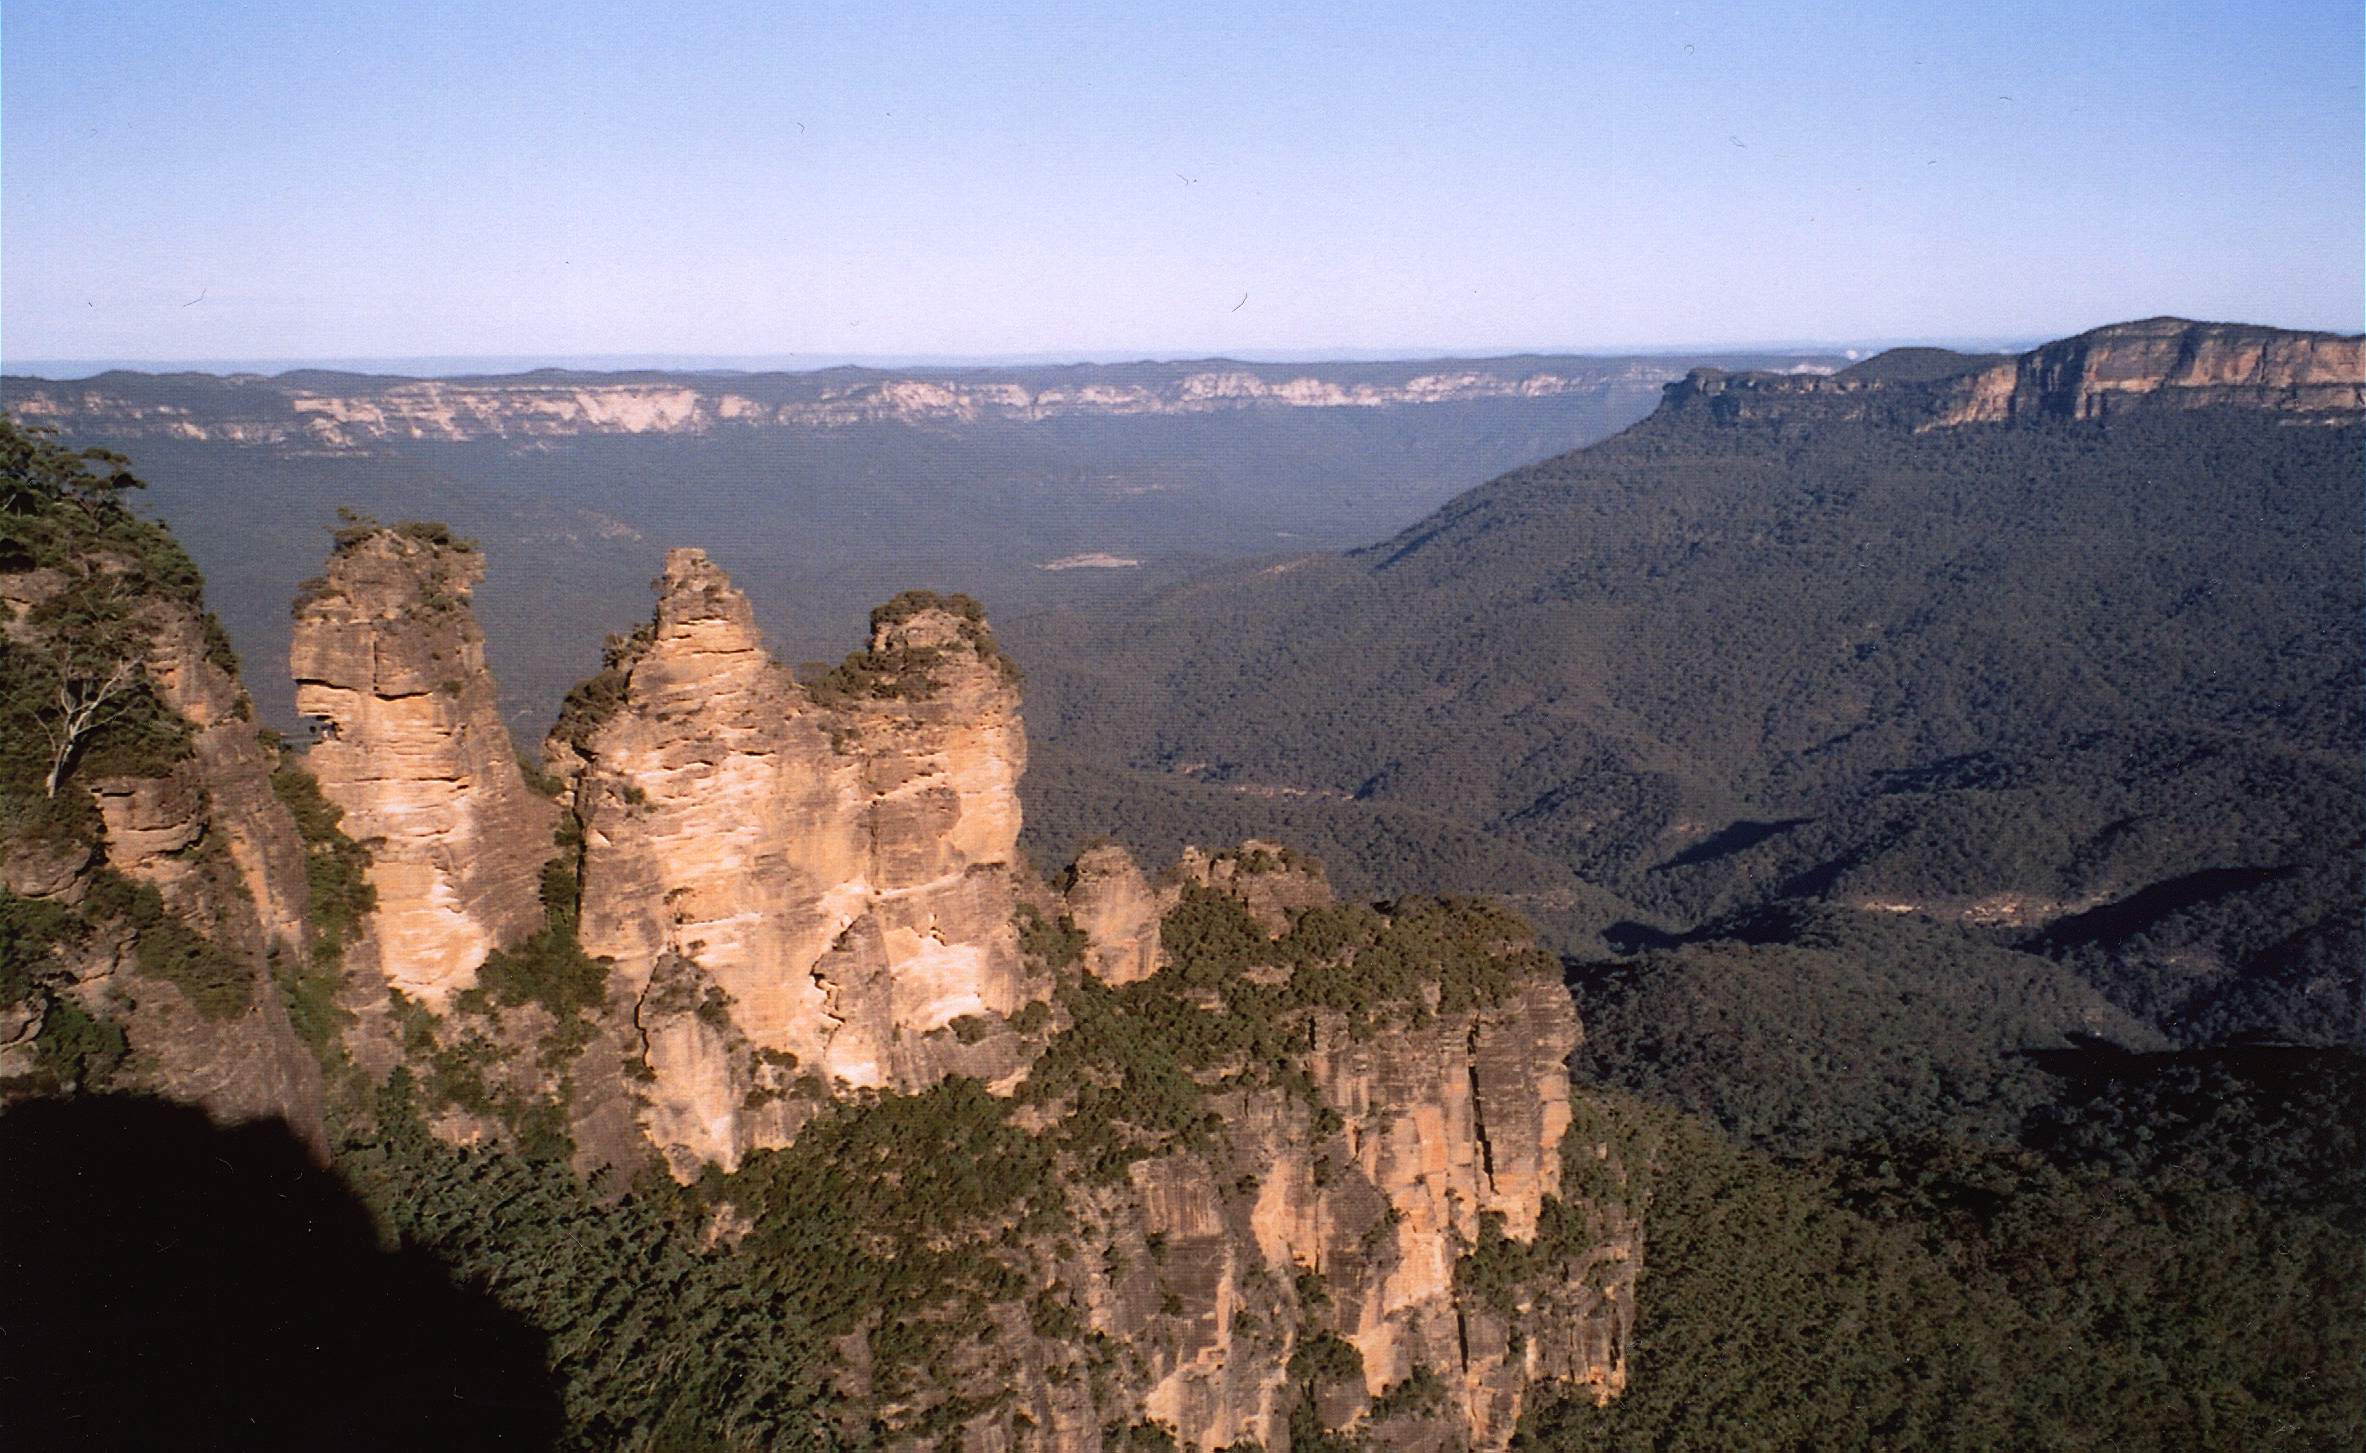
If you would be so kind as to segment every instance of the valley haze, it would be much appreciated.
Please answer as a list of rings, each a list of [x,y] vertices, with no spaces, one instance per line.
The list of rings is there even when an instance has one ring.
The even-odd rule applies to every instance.
[[[1848,361],[1835,353],[1706,353],[1317,363],[1195,362],[742,374],[546,371],[426,379],[307,370],[264,376],[114,372],[74,381],[0,377],[0,406],[82,442],[136,451],[151,486],[145,503],[179,528],[213,583],[213,599],[240,648],[276,657],[288,636],[281,598],[306,575],[338,507],[444,520],[482,541],[496,570],[482,606],[518,720],[540,719],[595,662],[572,628],[587,615],[626,624],[667,545],[709,539],[758,591],[760,619],[784,651],[818,655],[859,625],[870,603],[915,582],[982,595],[1011,615],[1154,581],[1233,557],[1357,544],[1404,523],[1491,473],[1604,437],[1649,412],[1663,384],[1695,366],[1832,371]],[[287,695],[273,683],[256,684],[265,711],[291,729]],[[1124,571],[1044,568],[1101,555],[1140,562]]]

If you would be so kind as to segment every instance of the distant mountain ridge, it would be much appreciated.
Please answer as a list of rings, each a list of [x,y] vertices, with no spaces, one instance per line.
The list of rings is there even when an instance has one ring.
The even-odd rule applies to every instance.
[[[415,378],[304,370],[270,376],[112,372],[73,382],[14,376],[0,381],[0,395],[18,418],[122,438],[165,437],[343,452],[390,440],[462,442],[594,435],[695,434],[717,430],[840,429],[879,422],[919,425],[1285,408],[1380,408],[1552,397],[1658,384],[1698,359],[1648,357],[1517,356],[1498,359],[1298,364],[1214,360],[1055,367],[886,370],[848,367],[805,373],[597,372],[557,369],[475,377]],[[1718,361],[1771,374],[1832,371],[1834,361],[1811,354],[1734,355]]]

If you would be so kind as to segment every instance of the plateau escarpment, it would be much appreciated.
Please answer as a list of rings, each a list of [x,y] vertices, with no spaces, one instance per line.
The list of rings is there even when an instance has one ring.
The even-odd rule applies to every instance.
[[[2307,862],[2350,837],[2357,793],[2358,437],[2366,375],[2358,339],[2201,323],[2120,324],[2002,360],[1912,349],[1823,378],[1703,373],[1670,387],[1659,413],[1613,440],[1505,475],[1367,551],[1223,573],[1120,609],[1034,618],[1024,640],[1053,729],[1041,746],[1033,828],[1054,852],[1117,820],[1139,853],[1166,855],[1239,808],[1216,795],[1273,794],[1305,845],[1387,880],[1404,865],[1439,882],[1435,844],[1460,831],[1577,871],[1564,945],[1590,955],[1592,934],[1626,920],[1680,933],[1771,897],[1797,895],[2026,928],[2196,873]],[[1943,422],[1998,378],[2016,380],[1994,421]]]
[[[332,452],[357,452],[385,442],[545,441],[587,436],[645,437],[847,430],[881,424],[929,426],[1217,414],[1245,410],[1398,409],[1571,397],[1656,385],[1681,369],[1664,358],[1535,358],[1374,364],[1278,365],[1222,361],[1042,369],[948,369],[895,373],[853,368],[794,374],[533,373],[446,379],[407,379],[307,371],[273,377],[109,374],[74,382],[14,377],[5,385],[9,406],[23,417],[120,438],[154,438]],[[1767,367],[1828,369],[1820,359],[1801,355],[1758,359]]]
[[[1898,350],[1829,376],[1696,370],[1667,389],[1669,408],[1703,407],[1723,420],[1872,418],[1932,428],[2035,419],[2100,420],[2138,410],[2182,410],[2228,407],[2282,414],[2297,422],[2349,423],[2366,409],[2366,338],[2162,318],[2106,326],[2008,358],[1957,356],[1936,349]]]
[[[2366,405],[2366,338],[2192,321],[2162,317],[2102,328],[2042,347],[2006,364],[1985,369],[1951,390],[1941,423],[1989,422],[2028,415],[2082,419],[2106,417],[2132,407],[2194,408],[2236,406],[2328,420],[2356,416]]]
[[[320,737],[296,760],[255,729],[193,600],[149,588],[125,621],[156,744],[91,751],[66,778],[57,830],[8,833],[8,883],[11,1095],[132,1082],[241,1116],[336,1122],[364,1180],[413,1167],[409,1195],[464,1195],[504,1160],[561,1175],[608,1170],[683,1214],[681,1256],[728,1263],[752,1335],[788,1340],[799,1392],[746,1412],[700,1411],[692,1441],[771,1440],[803,1427],[900,1445],[1095,1451],[1161,1435],[1181,1447],[1503,1448],[1537,1398],[1611,1399],[1625,1387],[1641,1240],[1622,1154],[1572,1097],[1566,1065],[1582,1036],[1558,967],[1517,921],[1476,900],[1340,904],[1315,863],[1271,841],[1190,854],[1157,878],[1105,845],[1049,886],[1017,851],[1026,748],[1017,674],[974,601],[912,591],[877,610],[864,648],[801,682],[766,653],[744,593],[700,550],[668,555],[650,622],[615,639],[544,744],[548,774],[521,766],[502,727],[470,602],[479,558],[438,526],[353,524],[302,597],[292,664]],[[4,576],[12,666],[49,649],[84,578],[51,564]],[[11,824],[29,814],[37,761],[10,758]],[[130,1057],[90,1052],[111,1031]]]
[[[113,372],[74,381],[0,375],[0,408],[53,425],[74,442],[135,449],[153,478],[150,498],[206,571],[214,607],[250,658],[282,658],[288,648],[287,583],[317,570],[317,527],[343,502],[385,519],[432,515],[480,542],[497,582],[476,601],[501,669],[512,732],[527,746],[598,657],[592,622],[632,621],[670,542],[729,542],[734,569],[767,582],[756,603],[772,648],[792,664],[845,651],[869,608],[916,579],[993,600],[1006,616],[1134,588],[1215,558],[1359,541],[1380,523],[1407,520],[1502,469],[1604,436],[1649,412],[1663,384],[1694,363],[1773,370],[1841,365],[1812,355],[1705,354],[1689,358],[1552,356],[1375,363],[1162,363],[753,373],[566,371],[430,379],[308,370],[273,376]],[[248,682],[267,721],[286,729],[296,717],[287,684],[273,671]]]

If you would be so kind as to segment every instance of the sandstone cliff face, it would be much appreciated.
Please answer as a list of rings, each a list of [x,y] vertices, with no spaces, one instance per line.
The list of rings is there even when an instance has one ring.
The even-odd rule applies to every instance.
[[[2354,337],[2159,318],[2107,327],[2041,347],[2010,363],[1985,370],[1949,388],[1935,422],[1947,425],[2034,416],[2098,419],[2132,407],[2191,408],[2229,406],[2261,409],[2305,418],[2355,415],[2366,403],[2366,340]]]
[[[277,753],[262,744],[238,680],[209,657],[203,625],[192,610],[159,607],[152,615],[146,674],[160,696],[192,729],[191,756],[170,778],[95,784],[95,794],[107,828],[107,857],[130,878],[155,884],[169,906],[256,967],[249,1011],[233,1024],[208,1023],[203,1016],[179,1015],[180,1023],[147,1035],[159,1066],[156,1083],[177,1098],[193,1099],[229,1121],[275,1115],[287,1119],[300,1138],[323,1145],[320,1066],[294,1033],[271,980],[270,954],[300,954],[311,938],[304,847],[288,811],[270,787]]]
[[[1534,1242],[1547,1202],[1561,1193],[1561,1142],[1570,1122],[1566,1062],[1578,1035],[1566,995],[1543,983],[1491,1009],[1361,1041],[1336,1022],[1324,1024],[1309,1061],[1322,1116],[1278,1093],[1236,1097],[1225,1104],[1225,1152],[1215,1156],[1167,1156],[1132,1167],[1130,1210],[1144,1245],[1161,1247],[1149,1288],[1110,1287],[1095,1325],[1117,1340],[1150,1348],[1139,1402],[1147,1418],[1171,1427],[1185,1449],[1220,1449],[1242,1440],[1286,1447],[1289,1415],[1299,1396],[1288,1370],[1297,1347],[1325,1334],[1343,1339],[1361,1358],[1361,1380],[1321,1391],[1324,1421],[1341,1430],[1361,1424],[1380,1395],[1424,1374],[1443,1383],[1442,1420],[1369,1430],[1389,1446],[1502,1448],[1535,1386],[1559,1381],[1607,1398],[1624,1388],[1638,1243],[1619,1207],[1588,1207],[1600,1224],[1581,1254],[1492,1306],[1458,1285],[1458,1264],[1494,1215],[1514,1242]],[[1308,1304],[1307,1285],[1319,1285],[1328,1305]]]
[[[2282,415],[2297,423],[2350,423],[2366,410],[2366,338],[2158,318],[2100,328],[1994,363],[1969,358],[1952,375],[1919,359],[1914,370],[1888,370],[1881,358],[1829,377],[1699,370],[1667,387],[1665,408],[1700,408],[1725,421],[1875,418],[1923,429],[2028,419],[2099,419],[2139,409],[2245,408]]]
[[[959,1018],[1008,1015],[1025,998],[1013,923],[1018,776],[1025,762],[1014,688],[991,655],[980,655],[983,624],[933,604],[882,617],[869,652],[822,703],[765,653],[747,600],[701,551],[677,550],[668,557],[653,624],[617,647],[605,672],[579,694],[546,750],[553,771],[570,783],[583,838],[581,940],[587,952],[612,959],[650,1050],[652,1136],[684,1175],[706,1161],[732,1166],[747,1147],[783,1144],[798,1114],[774,1093],[808,1072],[845,1088],[920,1088],[953,1069],[1008,1074],[1007,1049],[938,1033]],[[690,998],[715,1003],[702,1020],[652,1009],[652,973],[668,957],[701,978]]]
[[[273,981],[274,957],[300,953],[310,936],[304,850],[290,815],[269,784],[278,757],[259,737],[239,681],[213,653],[200,609],[177,599],[139,601],[133,617],[141,676],[188,733],[187,752],[156,775],[85,773],[69,778],[63,791],[86,795],[100,824],[95,843],[13,839],[0,846],[0,879],[12,893],[76,908],[92,907],[102,869],[156,891],[163,910],[219,958],[209,970],[204,1004],[169,977],[144,969],[136,935],[108,922],[66,954],[67,994],[86,1012],[122,1023],[130,1054],[115,1084],[198,1104],[224,1124],[268,1116],[286,1120],[300,1140],[325,1152],[320,1068],[291,1026]],[[62,572],[46,570],[0,577],[0,613],[11,636],[29,640],[42,633],[26,623],[31,610],[67,584]],[[0,1075],[26,1072],[43,1016],[30,1000],[0,1025]]]
[[[1573,1006],[1557,981],[1532,978],[1494,1004],[1419,1021],[1358,1028],[1337,1013],[1318,1013],[1304,1060],[1320,1109],[1313,1114],[1278,1093],[1246,1097],[1226,1111],[1228,1164],[1255,1177],[1228,1218],[1202,1164],[1178,1157],[1134,1167],[1145,1229],[1201,1273],[1185,1300],[1188,1332],[1153,1370],[1143,1406],[1190,1448],[1221,1448],[1242,1437],[1285,1446],[1288,1360],[1237,1337],[1229,1310],[1252,1303],[1258,1280],[1285,1284],[1298,1338],[1335,1334],[1356,1350],[1362,1383],[1317,1390],[1325,1422],[1340,1429],[1359,1423],[1379,1395],[1424,1373],[1444,1383],[1443,1419],[1367,1429],[1386,1447],[1505,1446],[1532,1385],[1559,1381],[1608,1398],[1624,1388],[1638,1240],[1622,1206],[1587,1206],[1593,1225],[1573,1259],[1493,1305],[1457,1283],[1460,1258],[1492,1235],[1532,1244],[1563,1185],[1561,1153],[1571,1119],[1568,1062],[1581,1037]],[[1188,851],[1177,877],[1233,896],[1277,934],[1296,912],[1331,901],[1318,869],[1269,842],[1212,857]],[[1318,1277],[1328,1306],[1306,1306],[1298,1273]]]
[[[1027,758],[1015,676],[973,607],[910,595],[874,614],[874,637],[840,712],[842,736],[861,763],[871,898],[868,910],[817,969],[840,1023],[827,1063],[833,1076],[855,1086],[928,1084],[951,1067],[921,1037],[970,1016],[1007,1016],[1044,988],[1023,982],[1014,919],[1020,814],[1017,786]]]
[[[472,549],[422,533],[378,528],[341,542],[323,579],[299,602],[291,656],[299,711],[326,724],[305,759],[327,799],[345,812],[344,831],[372,848],[370,878],[379,902],[370,924],[379,971],[393,988],[439,1012],[474,980],[487,953],[530,935],[542,922],[538,875],[550,853],[556,809],[527,787],[499,712],[480,631],[466,602],[484,567]]]
[[[826,997],[810,968],[855,918],[867,895],[856,762],[840,754],[791,676],[765,654],[746,599],[697,551],[677,551],[668,559],[654,625],[616,657],[607,672],[615,700],[596,716],[583,705],[546,747],[546,760],[573,787],[572,806],[583,832],[581,940],[587,952],[616,961],[616,988],[638,1005],[661,958],[671,954],[696,967],[728,998],[729,1017],[750,1042],[818,1067],[825,1058],[831,1026]],[[736,1144],[699,1146],[734,1158]]]
[[[1606,1399],[1624,1389],[1640,1241],[1609,1146],[1574,1141],[1566,1060],[1580,1038],[1573,1007],[1547,963],[1529,966],[1487,1002],[1444,1011],[1434,982],[1416,1009],[1373,1020],[1320,1010],[1299,1029],[1301,1082],[1252,1072],[1212,1082],[1201,1137],[1132,1160],[1106,1181],[1080,1166],[1064,1185],[1069,1211],[1062,1228],[1012,1247],[1036,1302],[984,1311],[999,1335],[960,1372],[957,1390],[985,1412],[960,1425],[959,1447],[1090,1451],[1110,1446],[1110,1429],[1155,1424],[1192,1453],[1244,1445],[1298,1447],[1318,1427],[1379,1449],[1504,1448],[1524,1407],[1546,1388]],[[1329,900],[1310,864],[1280,861],[1269,843],[1188,857],[1166,893],[1212,892],[1251,908],[1286,897],[1309,909]],[[1100,848],[1078,886],[1134,876]],[[1247,982],[1277,987],[1288,970],[1258,967],[1253,953]],[[1104,982],[1092,944],[1068,973]],[[1076,1112],[1057,1102],[1040,1106],[1056,1136]],[[1043,1298],[1075,1313],[1078,1329],[1058,1331]],[[851,1368],[873,1365],[860,1338],[847,1350]],[[1576,1155],[1590,1174],[1565,1177],[1563,1155]],[[1185,997],[1226,992],[1204,980]]]

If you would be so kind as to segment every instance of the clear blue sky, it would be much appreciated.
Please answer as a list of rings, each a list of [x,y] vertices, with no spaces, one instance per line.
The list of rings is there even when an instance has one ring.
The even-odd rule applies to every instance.
[[[8,3],[0,13],[0,345],[10,360],[621,354],[1174,354],[1639,346],[1777,340],[2046,335],[2161,312],[2351,330],[2362,326],[2360,4],[1573,4],[993,6],[520,3]]]

